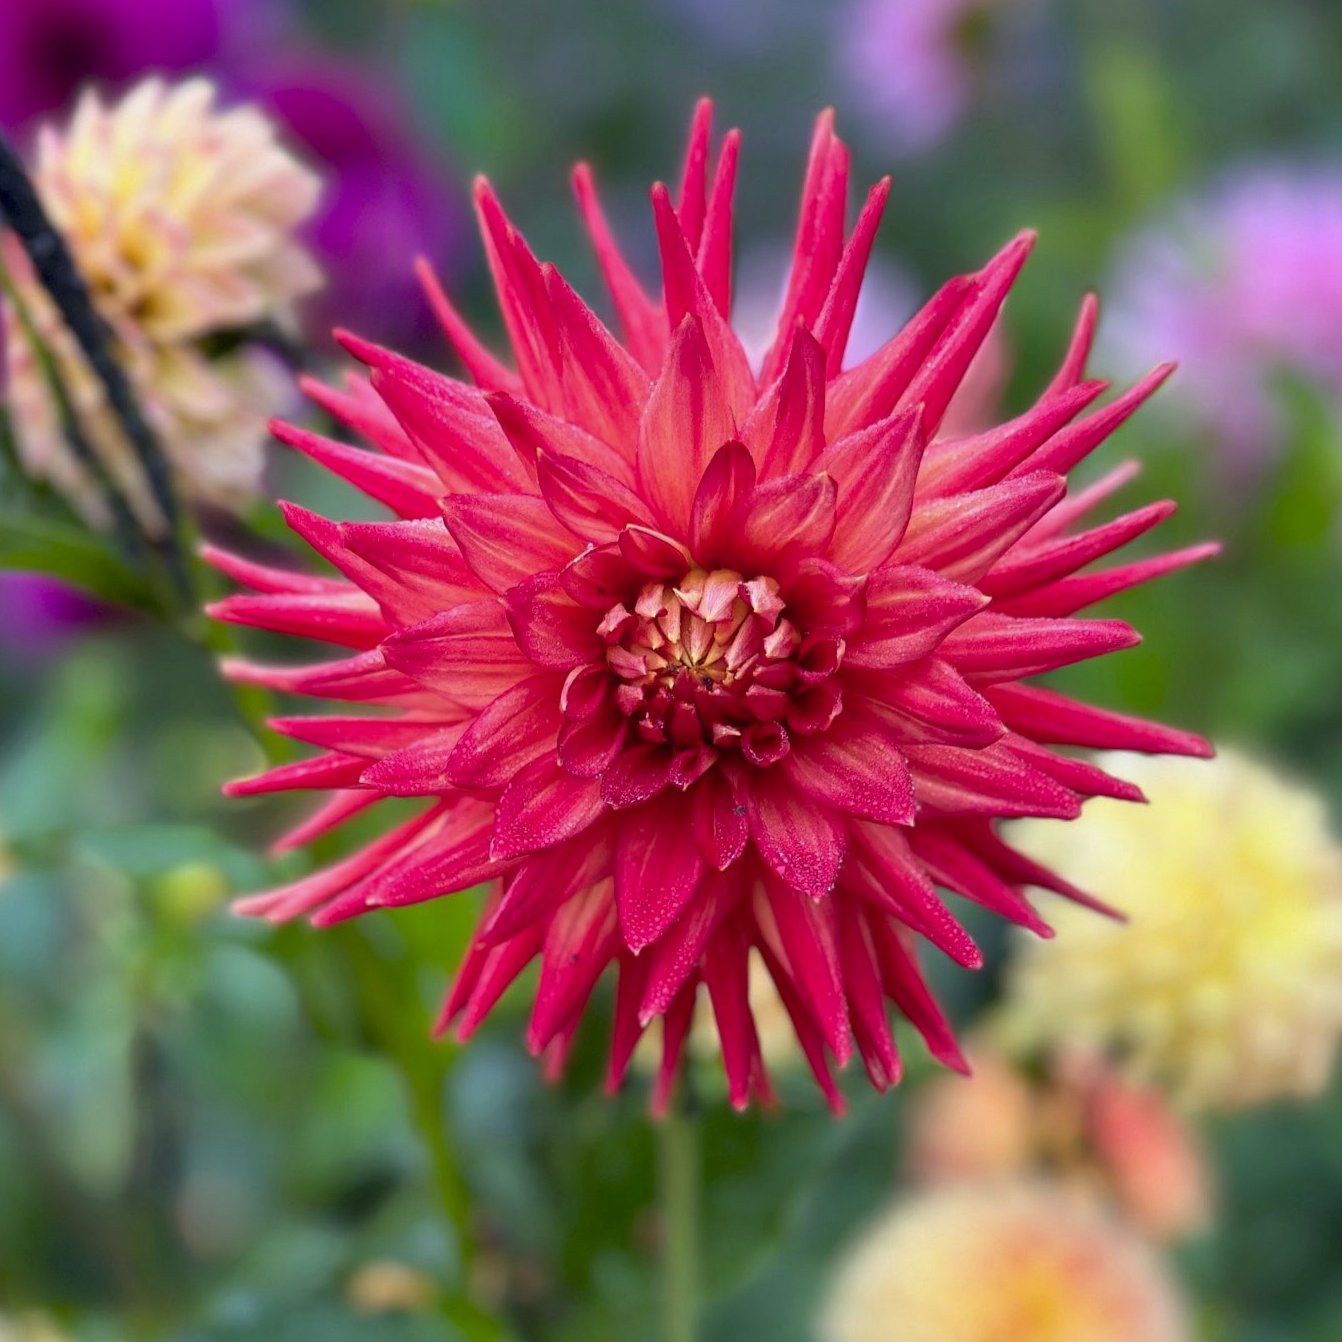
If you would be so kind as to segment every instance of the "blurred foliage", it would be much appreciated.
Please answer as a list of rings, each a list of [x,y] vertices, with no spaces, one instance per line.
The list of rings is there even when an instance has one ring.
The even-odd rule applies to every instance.
[[[514,1000],[465,1052],[429,1037],[430,1022],[476,913],[470,895],[327,930],[270,929],[230,917],[228,899],[303,868],[307,857],[258,857],[291,808],[282,802],[222,802],[218,781],[254,770],[278,741],[250,729],[266,711],[259,695],[230,696],[197,641],[131,613],[155,603],[123,555],[6,473],[0,483],[0,565],[60,572],[119,605],[119,614],[49,658],[8,640],[0,652],[0,839],[8,872],[0,899],[0,1309],[42,1308],[78,1339],[220,1342],[542,1338],[563,1342],[643,1342],[657,1336],[655,1165],[642,1085],[611,1101],[600,1090],[606,1005],[598,1004],[564,1084],[549,1087],[521,1047],[522,1003]],[[1326,0],[1257,5],[1247,0],[1018,0],[1011,78],[988,82],[966,123],[937,152],[898,164],[894,205],[880,247],[925,287],[978,263],[1019,225],[1039,226],[1043,242],[1009,309],[1014,409],[1050,376],[1080,294],[1103,276],[1120,239],[1174,196],[1244,157],[1306,154],[1342,144],[1342,8]],[[834,50],[839,5],[802,0],[636,0],[635,4],[307,0],[308,39],[382,63],[409,94],[447,174],[488,171],[538,249],[597,291],[568,198],[568,162],[589,156],[634,256],[652,259],[645,184],[672,171],[693,96],[715,92],[725,121],[745,127],[738,244],[786,244],[812,114],[834,102],[863,180],[888,167],[880,134],[860,116]],[[1246,491],[1228,487],[1211,446],[1184,436],[1154,409],[1123,430],[1097,469],[1133,454],[1146,462],[1145,492],[1183,501],[1160,545],[1223,536],[1224,558],[1112,603],[1147,634],[1143,648],[1060,677],[1106,704],[1154,714],[1266,751],[1323,787],[1342,816],[1342,636],[1339,426],[1309,386],[1283,386],[1293,428],[1282,462]],[[719,1076],[695,1075],[704,1146],[705,1338],[802,1342],[836,1251],[896,1187],[903,1094],[874,1098],[852,1077],[849,1119],[835,1124],[804,1079],[784,1080],[781,1112],[738,1116],[726,1109]],[[1320,1102],[1223,1120],[1212,1133],[1225,1193],[1217,1230],[1181,1257],[1217,1342],[1332,1342],[1342,1329],[1342,1088]],[[350,1293],[356,1272],[379,1261],[425,1273],[433,1303],[369,1314]],[[932,969],[953,1016],[963,1023],[994,991],[999,931],[971,917],[991,960],[982,976]],[[279,495],[349,515],[346,492],[287,459],[273,465]],[[472,315],[496,327],[478,258],[452,279]],[[251,520],[268,545],[288,543],[272,509]],[[930,1066],[910,1038],[908,1087]]]

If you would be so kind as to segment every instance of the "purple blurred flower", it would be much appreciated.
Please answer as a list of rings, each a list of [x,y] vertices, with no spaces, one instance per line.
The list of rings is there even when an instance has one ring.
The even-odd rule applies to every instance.
[[[9,571],[0,573],[0,627],[5,631],[0,646],[3,651],[2,661],[10,665],[24,665],[43,660],[59,651],[84,628],[106,621],[112,613],[112,609],[66,584],[43,575]]]
[[[328,275],[328,288],[309,308],[316,331],[347,323],[395,345],[415,344],[434,328],[410,268],[420,251],[446,270],[462,227],[463,207],[443,165],[417,139],[409,113],[370,62],[299,51],[290,6],[271,0],[71,0],[0,0],[0,124],[12,131],[25,131],[37,118],[69,108],[79,87],[91,81],[114,89],[149,71],[205,70],[220,83],[228,96],[256,101],[279,120],[293,146],[322,174],[327,187],[307,237]]]
[[[1276,456],[1284,427],[1282,404],[1273,387],[1283,373],[1309,378],[1342,408],[1342,169],[1267,164],[1241,168],[1204,196],[1184,203],[1167,219],[1139,234],[1125,250],[1109,290],[1115,297],[1107,335],[1117,361],[1136,367],[1144,350],[1165,349],[1182,363],[1168,404],[1179,401],[1220,444],[1233,468],[1248,470]]]
[[[12,131],[23,130],[34,118],[66,108],[81,85],[91,81],[116,86],[148,70],[179,71],[196,68],[215,57],[220,48],[222,23],[219,0],[0,0],[0,123]]]
[[[440,269],[447,268],[464,230],[463,207],[445,163],[434,160],[417,136],[395,93],[362,67],[327,55],[281,59],[234,82],[235,91],[261,102],[287,130],[287,139],[323,177],[326,190],[306,235],[327,275],[327,287],[310,306],[315,327],[324,330],[335,324],[357,328],[388,344],[416,343],[436,327],[411,269],[415,255],[424,254]]]
[[[995,6],[995,0],[850,0],[840,40],[840,60],[869,121],[896,147],[908,153],[925,150],[946,136],[966,113],[974,91],[975,74],[973,60],[977,26]]]

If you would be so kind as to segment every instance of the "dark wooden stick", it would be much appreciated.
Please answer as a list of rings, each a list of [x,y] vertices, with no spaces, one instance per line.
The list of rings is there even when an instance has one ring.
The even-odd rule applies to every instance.
[[[46,214],[22,162],[6,138],[0,132],[0,212],[22,244],[35,269],[106,392],[108,400],[140,462],[155,499],[171,533],[175,532],[180,513],[168,461],[115,353],[111,331],[95,306],[67,245]]]

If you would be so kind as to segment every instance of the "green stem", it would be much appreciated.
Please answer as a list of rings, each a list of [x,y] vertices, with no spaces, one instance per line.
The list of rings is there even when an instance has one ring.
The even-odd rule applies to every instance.
[[[700,1287],[699,1249],[700,1153],[698,1126],[682,1090],[658,1128],[662,1240],[664,1342],[697,1342]]]

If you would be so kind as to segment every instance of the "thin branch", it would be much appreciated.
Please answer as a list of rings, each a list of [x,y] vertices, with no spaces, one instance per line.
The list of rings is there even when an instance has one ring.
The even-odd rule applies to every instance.
[[[151,540],[142,531],[129,505],[100,455],[86,437],[56,359],[41,337],[24,301],[7,270],[0,259],[0,286],[17,319],[32,352],[57,414],[63,436],[72,454],[88,474],[112,510],[119,550],[129,559],[138,552],[138,539]]]
[[[46,214],[22,161],[4,135],[0,132],[0,212],[24,248],[36,272],[104,388],[111,407],[138,458],[156,502],[167,524],[170,541],[169,565],[178,584],[185,585],[185,569],[179,551],[181,514],[165,452],[142,410],[130,382],[115,353],[112,333],[96,308],[67,244]]]

